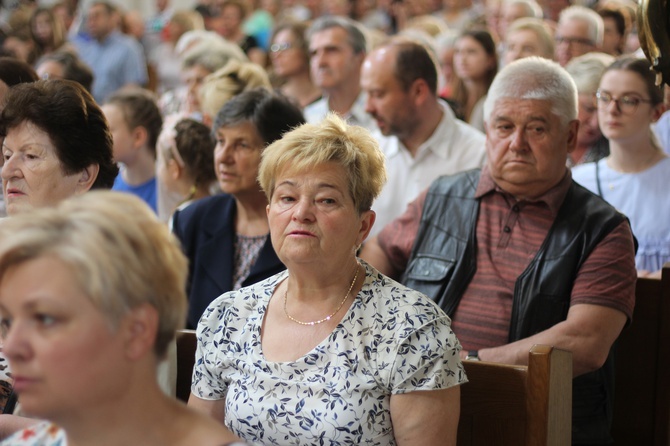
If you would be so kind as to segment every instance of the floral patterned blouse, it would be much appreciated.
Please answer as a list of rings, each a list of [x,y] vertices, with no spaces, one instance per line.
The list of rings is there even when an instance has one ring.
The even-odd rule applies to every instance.
[[[49,422],[43,422],[22,430],[9,437],[0,443],[0,445],[15,446],[66,446],[67,444],[65,432],[56,425]]]
[[[220,296],[208,307],[199,323],[197,333],[198,343],[192,388],[194,395],[206,400],[225,399],[226,424],[234,433],[247,441],[267,445],[395,445],[390,410],[390,395],[423,390],[443,389],[468,382],[458,355],[461,347],[450,327],[450,319],[427,297],[392,280],[361,261],[366,269],[365,283],[340,323],[329,336],[310,352],[294,362],[271,362],[264,359],[261,342],[261,324],[273,291],[288,275],[285,271],[256,284]]]

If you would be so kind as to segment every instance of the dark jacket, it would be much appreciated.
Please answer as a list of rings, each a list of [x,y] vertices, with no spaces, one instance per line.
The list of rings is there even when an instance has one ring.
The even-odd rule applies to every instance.
[[[549,233],[534,258],[515,283],[513,302],[508,343],[525,338],[551,327],[567,318],[574,281],[581,266],[595,247],[626,218],[608,204],[573,181]],[[481,172],[476,170],[449,177],[442,177],[433,183],[426,198],[418,233],[402,283],[432,297],[449,316],[453,315],[467,286],[476,272],[476,226],[480,201],[474,197]],[[596,371],[577,377],[573,382],[573,443],[606,444],[611,442],[610,429],[613,394],[613,356],[611,352],[603,367]]]
[[[188,326],[192,328],[196,327],[199,319],[206,308],[213,300],[225,292],[231,291],[233,287],[235,229],[236,206],[234,198],[226,193],[199,200],[181,211],[174,212],[173,221],[173,231],[182,244],[183,251],[189,260],[189,278],[187,290],[189,299],[188,318]],[[275,253],[268,236],[258,258],[252,267],[249,275],[243,282],[244,287],[271,276],[285,269]]]

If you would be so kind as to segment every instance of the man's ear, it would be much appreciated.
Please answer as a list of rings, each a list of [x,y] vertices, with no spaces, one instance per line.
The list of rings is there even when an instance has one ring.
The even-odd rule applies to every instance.
[[[99,164],[91,164],[80,172],[75,192],[76,195],[82,194],[90,190],[95,182],[99,173]]]
[[[432,93],[428,85],[424,79],[418,78],[409,86],[409,91],[416,102],[418,104],[425,102],[427,97],[432,96]]]
[[[157,309],[148,303],[144,303],[132,309],[124,316],[119,329],[123,331],[124,344],[126,357],[130,360],[138,360],[145,356],[148,352],[152,352],[155,344],[159,325],[159,317]]]

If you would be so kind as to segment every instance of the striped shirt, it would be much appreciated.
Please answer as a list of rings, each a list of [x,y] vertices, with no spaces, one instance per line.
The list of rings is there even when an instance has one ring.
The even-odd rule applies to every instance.
[[[477,258],[476,273],[466,289],[452,318],[452,327],[466,351],[499,346],[507,343],[511,316],[514,285],[519,275],[526,269],[545,239],[572,182],[570,170],[558,184],[535,200],[518,200],[498,187],[485,166],[474,197],[480,198],[480,211],[476,226],[477,246]],[[630,320],[634,304],[635,271],[630,226],[624,221],[603,239],[580,268],[573,287],[570,305],[583,304],[601,305],[622,311]],[[408,208],[403,215],[384,228],[378,237],[379,245],[399,271],[405,270],[418,229],[427,191],[424,191]]]

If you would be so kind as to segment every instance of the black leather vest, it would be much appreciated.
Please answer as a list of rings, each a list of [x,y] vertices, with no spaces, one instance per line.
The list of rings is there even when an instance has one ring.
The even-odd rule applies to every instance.
[[[608,204],[573,181],[549,233],[534,258],[515,283],[512,312],[508,342],[514,342],[544,330],[566,319],[574,280],[582,264],[601,240],[626,218]],[[449,316],[453,315],[465,290],[476,271],[476,225],[479,209],[479,200],[474,197],[480,174],[479,169],[455,175],[442,177],[431,184],[424,207],[419,230],[407,268],[401,280],[404,284],[433,298]],[[611,442],[610,431],[613,391],[613,350],[604,365],[598,370],[573,379],[573,443],[588,444],[607,444]]]

